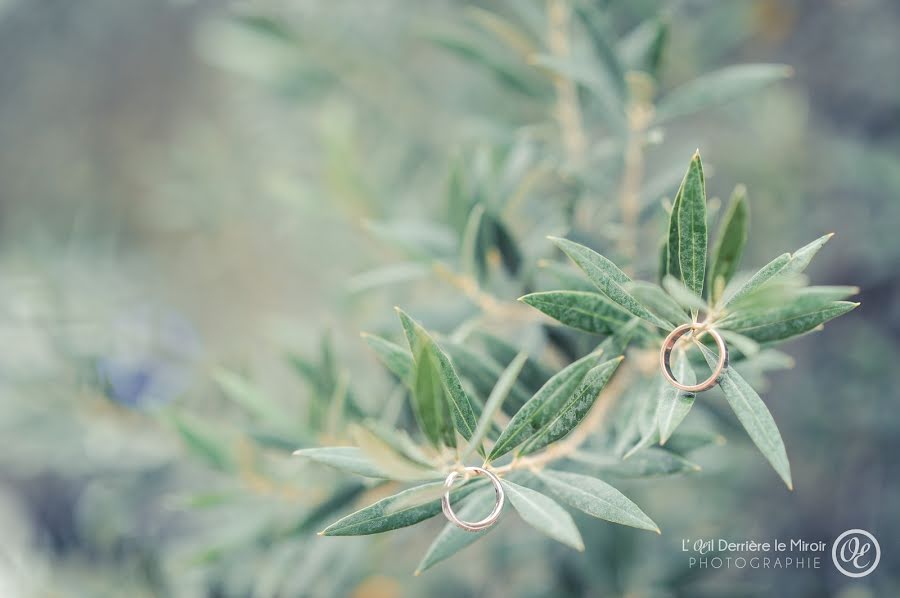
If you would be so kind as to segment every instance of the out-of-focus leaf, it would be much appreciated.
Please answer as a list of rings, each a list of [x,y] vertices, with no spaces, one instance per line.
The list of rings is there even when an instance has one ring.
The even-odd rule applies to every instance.
[[[690,315],[661,288],[654,284],[642,281],[634,281],[625,286],[626,290],[645,306],[663,319],[677,325],[690,321]]]
[[[544,54],[538,54],[531,59],[534,63],[549,70],[582,86],[592,93],[598,100],[603,107],[603,113],[612,127],[618,132],[626,131],[627,125],[623,100],[608,83],[598,76],[596,67],[574,59]]]
[[[527,440],[544,427],[571,396],[581,383],[588,371],[598,363],[600,352],[595,352],[571,364],[549,379],[541,389],[530,399],[521,408],[512,418],[490,452],[489,460],[497,459]]]
[[[405,384],[411,387],[414,365],[413,358],[409,351],[396,344],[381,337],[363,332],[361,336],[366,342],[375,352],[381,362]]]
[[[323,448],[310,448],[294,451],[293,455],[297,456],[347,472],[365,477],[383,479],[387,479],[391,477],[383,471],[360,449],[356,447],[325,447]]]
[[[236,468],[234,458],[226,440],[216,433],[213,429],[197,418],[182,414],[171,413],[168,417],[184,443],[188,451],[214,469],[226,472],[233,472]]]
[[[509,274],[513,275],[517,275],[520,271],[523,259],[521,250],[518,244],[506,226],[498,218],[494,217],[490,219],[493,226],[496,247],[499,252],[504,266]]]
[[[365,221],[365,228],[377,238],[392,245],[399,247],[412,254],[431,256],[444,256],[451,255],[456,252],[457,245],[456,237],[452,230],[429,221],[418,221],[414,222],[406,221],[387,222]]]
[[[541,473],[539,477],[561,501],[592,516],[608,521],[660,533],[659,528],[637,505],[616,489],[601,480],[580,474],[552,470]]]
[[[435,45],[484,70],[494,77],[497,81],[508,89],[528,97],[541,97],[546,93],[546,89],[538,79],[525,67],[524,63],[520,66],[509,60],[505,60],[497,56],[498,52],[481,41],[483,38],[461,31],[439,30],[433,27],[431,30],[422,32],[423,37]]]
[[[460,259],[462,266],[463,272],[474,278],[479,278],[484,268],[484,261],[485,249],[483,245],[481,232],[485,209],[481,203],[474,205],[469,214],[463,233]]]
[[[547,260],[540,260],[537,264],[541,271],[546,272],[556,279],[560,285],[565,290],[595,292],[596,287],[579,275],[578,271],[570,267],[559,262]]]
[[[433,461],[423,450],[419,445],[414,442],[404,430],[393,428],[389,428],[372,419],[363,421],[361,424],[370,433],[376,437],[383,443],[391,447],[393,451],[401,455],[407,460],[428,469],[433,468]]]
[[[523,446],[519,453],[526,454],[532,453],[560,439],[570,433],[583,419],[595,402],[599,393],[615,371],[624,357],[620,356],[600,364],[588,371],[581,384],[567,401],[561,407]]]
[[[358,447],[375,465],[378,469],[388,475],[390,479],[403,481],[427,479],[441,477],[432,467],[426,466],[408,457],[402,452],[364,426],[354,425],[351,428],[351,433]]]
[[[538,49],[531,37],[514,23],[493,12],[474,6],[467,6],[464,10],[467,17],[480,26],[522,57],[526,59]]]
[[[212,373],[212,377],[227,398],[239,405],[262,420],[278,427],[282,427],[290,420],[279,406],[273,402],[257,387],[241,376],[231,371],[221,368],[217,368]]]
[[[746,189],[743,185],[739,185],[733,190],[728,209],[721,221],[716,240],[711,254],[710,273],[708,284],[711,302],[716,302],[739,267],[748,232],[749,211],[746,197]]]
[[[452,360],[457,372],[471,384],[482,399],[486,400],[503,371],[503,366],[492,358],[487,356],[481,355],[460,344],[454,343],[446,343],[445,348]],[[530,393],[518,379],[513,385],[508,398],[501,407],[505,413],[513,413],[521,407],[530,397]]]
[[[609,334],[613,332],[631,319],[631,314],[621,309],[604,295],[594,292],[568,291],[545,291],[522,296],[519,300],[537,309],[552,318],[570,327],[597,334]]]
[[[791,256],[791,260],[784,270],[784,274],[799,274],[804,271],[821,248],[833,237],[834,233],[829,233],[817,239],[794,252]]]
[[[501,483],[512,505],[526,523],[550,537],[579,551],[584,551],[583,540],[570,514],[551,498],[534,490],[514,483],[504,478]]]
[[[754,355],[760,351],[760,346],[758,342],[753,339],[736,332],[724,328],[719,330],[720,334],[728,347],[729,351],[736,350],[745,358]]]
[[[714,445],[721,446],[725,444],[725,438],[720,434],[705,432],[689,432],[677,431],[668,440],[665,446],[665,449],[674,453],[682,456],[710,445]]]
[[[737,289],[729,297],[725,298],[724,305],[726,307],[736,302],[742,298],[752,293],[770,281],[775,277],[783,272],[791,259],[790,253],[784,253],[767,264]]]
[[[824,304],[820,301],[808,301],[802,296],[781,307],[762,310],[747,310],[732,314],[722,321],[721,326],[761,343],[778,341],[809,332],[824,323],[856,308],[860,303],[841,301],[830,301]]]
[[[476,427],[475,431],[464,450],[460,454],[459,461],[464,462],[481,443],[487,433],[491,428],[494,416],[502,403],[509,394],[527,358],[527,354],[520,352],[506,368],[498,380],[485,405]]]
[[[490,357],[497,361],[502,366],[508,366],[519,352],[517,348],[500,338],[482,331],[477,331],[474,336],[479,340]],[[528,358],[525,362],[520,373],[519,378],[526,388],[536,392],[554,373],[533,358]]]
[[[642,321],[637,318],[632,318],[632,320],[618,329],[615,333],[608,337],[598,346],[597,351],[605,355],[623,355],[631,340],[642,331],[641,325]]]
[[[624,99],[627,92],[624,69],[612,44],[615,38],[614,33],[608,23],[605,14],[592,4],[578,2],[573,6],[573,10],[583,24],[588,33],[595,54],[602,64],[605,77],[616,93],[618,97]]]
[[[774,419],[765,404],[753,388],[731,367],[727,367],[719,379],[719,385],[738,419],[756,445],[785,483],[789,489],[793,489],[790,470],[790,466],[783,441]],[[701,344],[700,347],[710,367],[714,369],[718,356]]]
[[[431,545],[417,568],[415,575],[418,575],[439,562],[448,558],[482,537],[497,526],[490,527],[476,532],[469,532],[461,529],[452,523],[447,523],[443,529]],[[460,519],[466,521],[476,521],[489,513],[495,504],[495,494],[492,487],[482,487],[467,497],[461,507],[454,506],[454,510]]]
[[[345,286],[349,293],[359,293],[380,287],[387,286],[403,282],[422,279],[428,276],[431,271],[426,265],[418,262],[408,262],[404,263],[394,264],[384,267],[366,271],[353,276],[346,281]]]
[[[668,25],[663,19],[655,18],[643,22],[621,39],[617,46],[617,53],[628,69],[647,72],[656,77],[660,65],[668,33]]]
[[[690,473],[694,473],[700,470],[699,466],[678,455],[660,448],[650,447],[635,454],[627,460],[622,460],[618,457],[610,455],[594,455],[580,451],[575,453],[570,457],[575,461],[589,466],[592,471],[601,471],[613,476],[624,478],[653,478]]]
[[[606,258],[586,247],[564,239],[550,237],[552,241],[572,259],[585,273],[594,285],[609,298],[630,313],[649,322],[654,325],[667,330],[672,330],[673,326],[650,312],[633,297],[624,290],[623,286],[632,281],[627,275]]]
[[[442,494],[444,490],[444,482],[434,482],[405,490],[397,494],[384,498],[373,504],[346,516],[325,528],[319,535],[332,536],[348,536],[376,534],[417,524],[442,512],[440,498],[433,498]],[[471,482],[451,491],[451,501],[461,500],[480,488],[484,488],[485,483]]]
[[[707,305],[698,294],[688,288],[679,280],[669,275],[662,280],[662,285],[668,295],[674,299],[679,304],[685,308],[695,311],[702,311],[707,309]]]
[[[728,67],[703,75],[672,90],[657,103],[655,123],[661,123],[677,117],[695,113],[705,108],[744,97],[782,79],[789,77],[792,73],[792,69],[786,65],[772,64],[746,64]]]
[[[665,444],[671,435],[689,413],[696,397],[695,393],[687,392],[677,389],[662,378],[656,416],[659,427],[660,444]],[[688,385],[696,384],[695,374],[687,358],[682,354],[678,354],[672,366],[673,373],[676,379],[683,384]]]
[[[677,256],[679,276],[687,288],[698,295],[702,295],[707,257],[707,219],[705,183],[699,151],[692,158],[691,162],[674,200],[670,223],[670,232],[673,226],[677,228],[676,245],[672,244],[671,232],[668,250],[671,264],[672,256]]]

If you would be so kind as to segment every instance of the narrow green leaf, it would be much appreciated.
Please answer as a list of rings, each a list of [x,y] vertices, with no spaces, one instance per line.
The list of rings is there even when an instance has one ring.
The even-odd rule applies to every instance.
[[[462,530],[452,523],[447,523],[431,545],[417,568],[415,575],[418,575],[438,563],[448,558],[476,541],[497,526],[493,526],[476,532]],[[461,507],[454,506],[454,510],[459,518],[466,521],[476,521],[486,516],[494,506],[496,498],[493,487],[484,487],[465,498]]]
[[[481,257],[481,252],[478,246],[481,240],[481,233],[480,233],[485,212],[485,207],[479,203],[473,206],[467,220],[462,239],[460,260],[463,272],[474,278],[478,278],[482,270]]]
[[[690,431],[692,432],[678,431],[669,438],[665,446],[665,450],[670,451],[678,455],[684,456],[692,452],[711,445],[722,446],[726,443],[724,436],[716,433]]]
[[[503,371],[504,366],[499,363],[492,358],[478,353],[461,344],[447,342],[444,346],[460,376],[467,380],[482,400],[486,400]],[[504,413],[513,413],[529,399],[530,393],[518,379],[513,385],[508,398],[502,405]]]
[[[407,456],[404,452],[385,440],[368,428],[360,425],[351,424],[351,435],[364,455],[373,462],[378,469],[383,472],[393,480],[404,481],[409,481],[438,478],[440,474],[429,464],[424,464]]]
[[[526,523],[550,537],[579,551],[584,551],[583,540],[570,514],[551,498],[539,492],[504,479],[501,483],[512,505]]]
[[[408,221],[385,222],[365,221],[364,225],[367,231],[380,240],[401,248],[414,255],[427,256],[435,256],[452,255],[456,250],[456,239],[453,231],[430,221],[423,220],[414,222]]]
[[[799,249],[792,254],[790,263],[784,269],[784,274],[799,274],[804,271],[821,248],[833,237],[834,233],[829,233],[821,237]]]
[[[660,533],[658,526],[633,502],[615,488],[596,478],[574,473],[550,470],[542,473],[538,476],[561,501],[592,516],[611,522]]]
[[[572,267],[568,262],[564,264],[556,261],[546,260],[539,260],[537,264],[541,271],[547,273],[555,279],[558,284],[553,286],[561,286],[565,290],[595,292],[596,287],[582,277],[579,271]]]
[[[406,385],[411,386],[414,365],[413,358],[409,351],[394,343],[378,336],[366,333],[362,333],[362,337],[366,342],[375,352],[380,361]]]
[[[599,361],[600,353],[596,351],[566,367],[547,381],[532,398],[528,400],[512,418],[496,442],[489,455],[488,460],[494,460],[502,456],[537,433],[557,412],[579,386],[587,373]]]
[[[669,216],[669,223],[666,241],[665,260],[666,269],[660,274],[660,284],[667,274],[681,280],[679,245],[679,239],[678,216],[682,199],[682,193],[676,193]]]
[[[503,264],[507,272],[514,276],[519,273],[523,260],[522,252],[518,243],[506,225],[501,222],[498,218],[494,217],[492,221],[495,245],[500,255]]]
[[[624,357],[620,356],[595,366],[586,374],[582,383],[547,423],[542,426],[525,444],[519,452],[522,454],[532,453],[560,439],[570,433],[582,420],[594,404],[599,393],[615,371]]]
[[[585,273],[594,285],[610,299],[635,316],[645,320],[654,325],[667,330],[672,330],[673,326],[650,312],[622,288],[632,280],[610,261],[606,258],[584,246],[565,239],[551,237],[552,241],[574,261]]]
[[[240,375],[222,368],[217,368],[212,373],[212,378],[218,385],[226,397],[267,423],[281,427],[289,420],[283,410],[273,402],[257,387]]]
[[[482,344],[488,355],[504,367],[508,366],[519,353],[518,349],[503,339],[482,331],[477,331],[473,334]],[[535,359],[527,358],[519,375],[519,379],[527,389],[533,392],[540,388],[554,373]]]
[[[665,444],[671,435],[688,414],[694,402],[696,394],[679,390],[664,380],[660,375],[661,382],[659,399],[656,414],[659,430],[660,444]],[[676,379],[683,384],[688,385],[696,384],[696,377],[689,361],[683,353],[679,353],[676,357],[672,369]]]
[[[218,432],[198,418],[190,417],[186,414],[170,413],[169,419],[184,443],[188,451],[214,469],[227,472],[233,472],[236,468],[234,457],[226,441]]]
[[[593,470],[600,471],[613,476],[624,478],[642,479],[664,477],[691,473],[695,473],[700,470],[700,466],[670,451],[655,447],[651,447],[637,453],[627,460],[623,460],[616,456],[610,455],[595,455],[578,451],[569,458],[589,466]]]
[[[438,446],[442,443],[448,446],[454,446],[455,442],[449,409],[443,389],[439,368],[429,347],[434,343],[429,340],[421,341],[420,347],[415,354],[415,363],[416,367],[413,377],[412,396],[413,411],[419,426],[432,445]]]
[[[843,301],[831,301],[823,304],[804,301],[801,297],[781,307],[759,310],[749,310],[733,314],[721,322],[723,327],[747,337],[759,343],[765,343],[783,340],[809,332],[825,322],[847,313],[857,307],[859,303]]]
[[[665,20],[658,18],[645,20],[621,39],[617,46],[617,54],[625,65],[628,70],[644,71],[652,75],[657,76],[668,34],[668,24]]]
[[[705,183],[700,156],[698,151],[694,155],[676,196],[675,204],[678,210],[673,209],[673,218],[677,220],[678,234],[678,254],[680,278],[688,289],[702,296],[707,256],[707,244],[708,240]]]
[[[450,411],[455,429],[467,440],[471,440],[474,434],[477,423],[473,408],[470,399],[462,387],[460,380],[447,355],[437,344],[432,342],[429,347],[440,371],[440,379]]]
[[[741,286],[729,297],[725,299],[725,306],[731,305],[740,299],[755,291],[784,271],[791,259],[790,253],[784,253],[767,264],[749,279]]]
[[[642,321],[637,318],[633,318],[632,320],[620,328],[613,334],[605,339],[597,348],[597,352],[607,355],[624,355],[626,349],[635,335],[639,335],[643,330],[641,326]]]
[[[782,437],[772,416],[765,404],[753,388],[731,366],[724,370],[719,382],[719,385],[738,419],[756,445],[785,483],[789,489],[793,489],[789,463]],[[700,347],[710,367],[715,367],[717,356],[710,350],[701,344]]]
[[[667,294],[674,300],[683,307],[695,311],[706,311],[708,307],[701,297],[692,290],[688,288],[679,280],[671,276],[667,275],[662,281],[662,285]]]
[[[743,97],[791,75],[793,71],[789,66],[774,64],[744,64],[724,68],[701,76],[673,90],[664,96],[657,105],[656,114],[656,123],[661,123],[677,117],[697,112],[705,108]]]
[[[749,211],[746,197],[746,189],[743,185],[739,185],[733,190],[728,209],[721,220],[715,244],[711,254],[709,286],[709,295],[713,304],[717,301],[724,289],[739,267],[748,232],[749,220]]]
[[[435,496],[440,497],[444,490],[444,482],[435,482],[404,490],[397,494],[388,497],[344,517],[327,527],[319,535],[332,536],[350,536],[376,534],[414,525],[441,513],[441,503],[439,498],[431,498]],[[484,488],[484,483],[471,482],[451,491],[451,501],[461,500],[480,488]]]
[[[633,281],[624,288],[645,306],[663,319],[679,325],[690,321],[690,315],[661,288],[655,284],[642,281]]]
[[[388,479],[391,477],[383,471],[357,447],[325,447],[323,448],[311,448],[294,451],[293,455],[305,458],[315,462],[329,466],[339,470],[370,478]]]
[[[760,351],[760,346],[758,342],[753,339],[736,332],[722,328],[719,331],[730,351],[736,350],[744,358],[750,357],[756,354]]]
[[[581,330],[597,334],[610,334],[631,319],[631,314],[621,309],[610,301],[606,296],[595,292],[567,291],[547,291],[534,293],[523,296],[519,300],[535,308],[563,324]]]
[[[426,264],[418,262],[408,262],[395,264],[358,273],[347,279],[344,285],[348,293],[360,293],[382,287],[426,278],[433,271]]]
[[[498,380],[485,405],[475,430],[467,445],[460,455],[460,461],[464,462],[481,443],[487,433],[491,428],[494,416],[502,403],[509,394],[527,358],[527,353],[519,353],[507,367]]]

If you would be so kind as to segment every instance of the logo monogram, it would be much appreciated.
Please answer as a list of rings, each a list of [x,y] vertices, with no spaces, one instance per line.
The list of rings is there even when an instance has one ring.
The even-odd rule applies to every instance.
[[[832,547],[832,557],[835,565],[840,572],[846,576],[856,578],[863,577],[874,571],[880,560],[880,547],[875,537],[867,531],[860,529],[852,529],[844,532],[836,539]]]

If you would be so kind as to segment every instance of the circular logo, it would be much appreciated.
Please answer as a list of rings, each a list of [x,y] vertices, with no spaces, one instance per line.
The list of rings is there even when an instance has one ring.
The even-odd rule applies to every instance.
[[[833,561],[838,570],[846,576],[854,578],[864,577],[874,571],[878,564],[881,556],[879,543],[873,535],[867,531],[860,529],[851,529],[841,533],[832,545],[832,555]]]

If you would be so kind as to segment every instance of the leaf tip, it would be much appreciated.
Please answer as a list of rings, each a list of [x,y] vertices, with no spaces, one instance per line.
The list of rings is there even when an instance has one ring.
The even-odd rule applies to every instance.
[[[699,161],[701,160],[700,151],[698,147],[693,154],[691,160],[693,161]]]
[[[292,452],[292,456],[303,456],[304,454],[304,449],[297,449]]]
[[[422,571],[421,569],[416,569],[413,574],[413,576],[417,577],[421,575]]]

